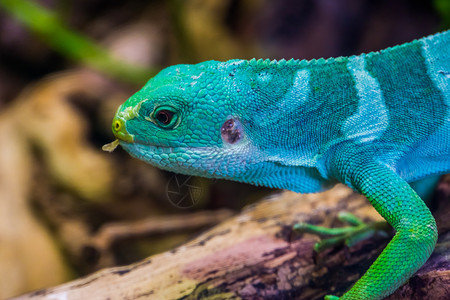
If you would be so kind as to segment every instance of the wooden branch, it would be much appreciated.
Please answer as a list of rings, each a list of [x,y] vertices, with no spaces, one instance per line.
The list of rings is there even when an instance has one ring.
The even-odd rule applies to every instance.
[[[16,299],[206,299],[323,299],[324,295],[331,293],[340,294],[349,288],[364,272],[389,241],[388,237],[374,237],[351,248],[331,249],[317,255],[312,249],[318,238],[309,234],[297,235],[292,230],[292,225],[298,221],[327,226],[341,226],[335,217],[337,211],[349,211],[366,220],[381,220],[379,216],[363,197],[352,192],[346,187],[340,185],[322,194],[301,195],[290,192],[281,193],[247,208],[240,214],[206,232],[194,240],[171,251],[153,256],[136,264],[103,270],[86,277],[55,287],[34,292]],[[450,286],[450,247],[438,246],[432,257],[407,284],[388,299],[444,299]],[[450,243],[450,236],[447,232],[441,238],[440,243]],[[438,214],[445,214],[445,209],[439,209]]]
[[[100,259],[97,263],[97,266],[109,267],[113,265],[115,261],[111,248],[113,244],[123,240],[137,238],[154,234],[161,234],[177,232],[185,232],[189,230],[198,230],[202,228],[207,228],[217,224],[229,218],[233,215],[233,211],[226,209],[211,211],[202,211],[169,216],[159,216],[136,221],[120,222],[108,223],[101,227],[97,234],[92,236],[86,237],[83,243],[78,244],[77,252],[81,252],[80,247],[85,247],[88,245],[96,250],[99,254]]]

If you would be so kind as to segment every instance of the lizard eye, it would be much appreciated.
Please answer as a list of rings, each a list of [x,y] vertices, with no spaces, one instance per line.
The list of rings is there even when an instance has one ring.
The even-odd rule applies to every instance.
[[[174,108],[167,106],[163,106],[165,107],[160,107],[156,109],[155,110],[152,114],[152,117],[157,125],[162,128],[166,129],[170,129],[174,128],[177,124],[178,119],[178,115]]]

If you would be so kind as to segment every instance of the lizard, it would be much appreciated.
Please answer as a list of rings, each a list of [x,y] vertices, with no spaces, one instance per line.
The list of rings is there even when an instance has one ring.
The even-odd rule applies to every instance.
[[[112,122],[112,130],[117,140],[103,148],[110,151],[119,145],[133,156],[159,168],[183,174],[225,179],[304,193],[319,193],[340,181],[365,196],[382,217],[395,229],[395,234],[390,242],[361,278],[342,296],[327,295],[324,299],[381,299],[391,294],[411,277],[425,262],[433,252],[438,236],[436,223],[425,202],[412,187],[413,183],[450,172],[450,31],[445,31],[379,51],[347,57],[306,60],[233,59],[225,62],[207,61],[196,64],[175,65],[163,69],[142,88],[119,107]]]

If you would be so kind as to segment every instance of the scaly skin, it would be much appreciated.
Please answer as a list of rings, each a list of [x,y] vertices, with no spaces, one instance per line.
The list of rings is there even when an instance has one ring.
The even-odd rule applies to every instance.
[[[396,229],[396,235],[369,269],[341,299],[380,299],[390,294],[406,281],[429,258],[437,239],[437,231],[434,219],[425,204],[408,183],[450,172],[450,31],[442,33],[381,51],[358,56],[305,61],[233,60],[226,62],[209,61],[194,65],[176,65],[163,70],[119,108],[113,122],[113,131],[121,146],[132,155],[160,168],[184,174],[227,179],[306,193],[319,192],[339,181],[364,194],[374,207]],[[326,299],[338,299],[334,295]]]

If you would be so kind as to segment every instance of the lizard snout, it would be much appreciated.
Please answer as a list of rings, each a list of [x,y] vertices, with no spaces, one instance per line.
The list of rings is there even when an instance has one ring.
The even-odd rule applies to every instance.
[[[112,130],[115,137],[120,140],[126,142],[131,143],[135,140],[133,135],[128,133],[126,129],[126,123],[124,119],[120,117],[116,116],[113,120],[112,125]]]

